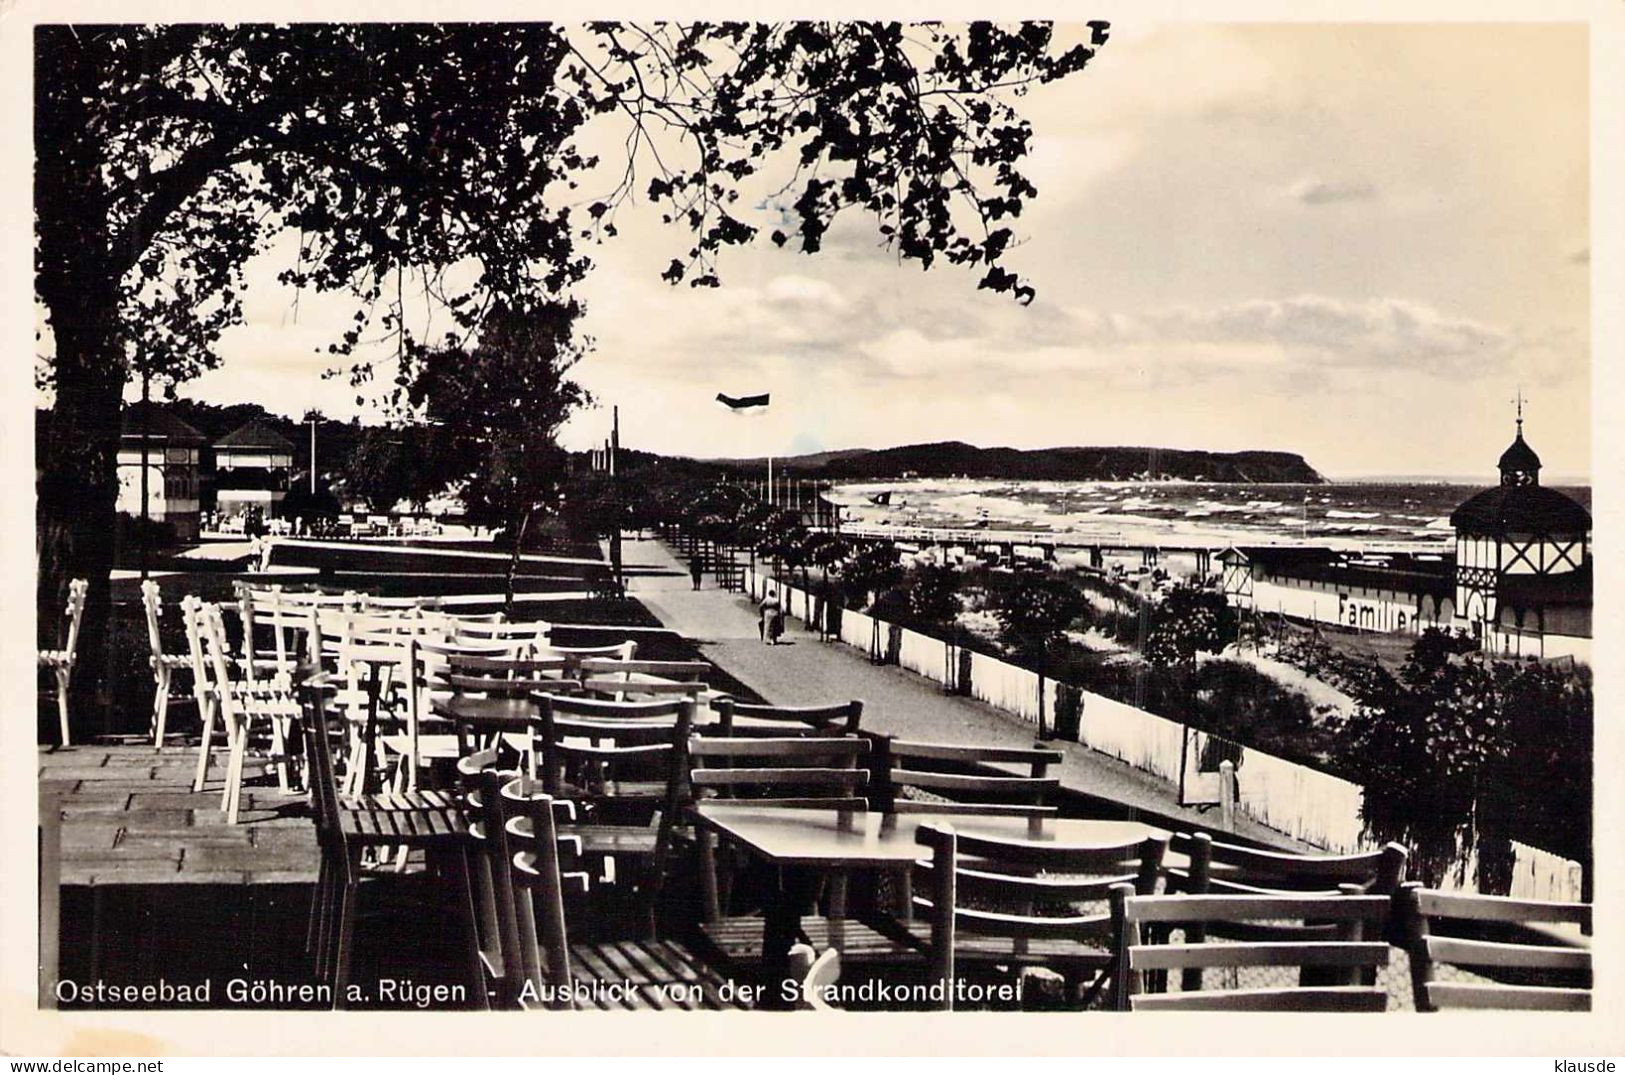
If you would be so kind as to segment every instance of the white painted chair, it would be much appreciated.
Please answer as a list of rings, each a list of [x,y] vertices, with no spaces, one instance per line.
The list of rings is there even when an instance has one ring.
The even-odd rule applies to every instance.
[[[293,721],[299,718],[300,708],[294,692],[285,684],[249,679],[232,679],[223,616],[218,605],[204,605],[199,613],[202,636],[220,714],[225,723],[230,753],[221,807],[227,814],[228,824],[237,823],[243,785],[250,760],[274,767],[281,791],[292,789],[289,748]],[[268,754],[249,759],[256,732],[269,737]]]
[[[201,726],[198,760],[193,783],[193,792],[200,792],[204,790],[208,772],[213,763],[213,742],[219,707],[219,703],[211,665],[204,648],[202,618],[203,602],[194,595],[188,595],[181,601],[181,607],[193,677],[193,693],[198,709]]]
[[[152,724],[155,750],[162,750],[166,731],[167,715],[175,672],[192,668],[192,661],[189,654],[167,654],[163,651],[161,639],[161,596],[158,582],[148,579],[141,584],[142,599],[148,631],[150,649],[149,664],[153,671],[155,684]]]
[[[88,592],[88,580],[75,579],[70,581],[68,601],[65,609],[66,637],[63,649],[42,650],[38,652],[38,666],[52,670],[56,681],[61,740],[63,746],[71,745],[70,728],[69,694],[79,635]]]

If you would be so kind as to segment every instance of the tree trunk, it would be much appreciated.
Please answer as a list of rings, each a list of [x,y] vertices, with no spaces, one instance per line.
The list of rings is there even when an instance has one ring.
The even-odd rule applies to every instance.
[[[55,347],[54,374],[55,403],[46,428],[37,438],[37,611],[42,644],[58,645],[69,579],[85,578],[89,585],[73,681],[74,736],[111,730],[108,702],[114,650],[109,646],[110,576],[115,552],[117,481],[116,458],[122,394],[128,371],[118,320],[119,262],[108,248],[109,210],[101,173],[103,152],[90,121],[94,62],[75,50],[67,50],[52,76],[58,92],[42,94],[35,109],[36,161],[35,183],[37,292],[49,315]]]
[[[515,595],[516,577],[522,562],[523,544],[536,509],[532,506],[525,509],[515,533],[513,550],[505,577],[504,615],[510,622],[513,618],[513,607]]]

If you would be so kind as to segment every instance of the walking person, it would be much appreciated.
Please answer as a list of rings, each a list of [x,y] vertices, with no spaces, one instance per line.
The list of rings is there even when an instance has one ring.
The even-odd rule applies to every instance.
[[[692,589],[696,591],[701,590],[702,582],[703,566],[700,558],[697,554],[689,560],[689,572],[692,583]]]
[[[778,637],[782,630],[782,609],[775,590],[769,589],[759,608],[759,633],[767,644],[776,645]]]

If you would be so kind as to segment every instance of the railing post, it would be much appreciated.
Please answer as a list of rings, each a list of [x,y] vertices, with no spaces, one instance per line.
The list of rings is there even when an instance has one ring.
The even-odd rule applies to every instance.
[[[61,783],[47,780],[39,785],[38,850],[38,930],[38,1006],[51,1010],[57,1007],[57,987],[60,970],[60,929]]]
[[[1219,773],[1219,791],[1221,826],[1226,832],[1234,833],[1236,824],[1237,788],[1234,763],[1228,759],[1220,762]]]

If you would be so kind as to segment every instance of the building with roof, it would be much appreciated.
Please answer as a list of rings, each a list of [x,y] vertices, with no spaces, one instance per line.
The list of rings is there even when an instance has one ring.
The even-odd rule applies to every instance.
[[[145,512],[148,519],[173,525],[178,541],[196,541],[200,530],[200,457],[207,440],[200,432],[159,405],[135,403],[124,408],[117,455],[118,491],[116,510],[137,518],[143,514],[142,468],[146,471]]]
[[[1541,459],[1523,438],[1521,414],[1514,441],[1499,458],[1500,483],[1465,500],[1449,518],[1456,532],[1455,600],[1458,616],[1488,649],[1505,654],[1550,657],[1566,655],[1589,661],[1591,631],[1591,517],[1584,507],[1563,493],[1540,484]]]
[[[214,443],[214,482],[216,509],[222,517],[240,515],[257,508],[264,519],[277,516],[288,488],[295,448],[290,441],[263,419],[253,419]]]
[[[1446,628],[1455,626],[1454,561],[1450,554],[1363,554],[1323,548],[1281,547],[1232,547],[1218,554],[1224,588],[1233,603],[1253,610],[1368,631],[1417,633],[1429,627]]]
[[[1589,664],[1591,643],[1592,565],[1589,542],[1592,517],[1582,505],[1559,491],[1539,484],[1540,458],[1523,438],[1521,414],[1515,439],[1499,459],[1500,484],[1470,496],[1449,517],[1456,534],[1453,549],[1435,554],[1360,554],[1324,548],[1282,547],[1229,548],[1219,555],[1224,591],[1237,607],[1367,631],[1414,633],[1433,626],[1469,630],[1488,653],[1545,659],[1568,657]]]

